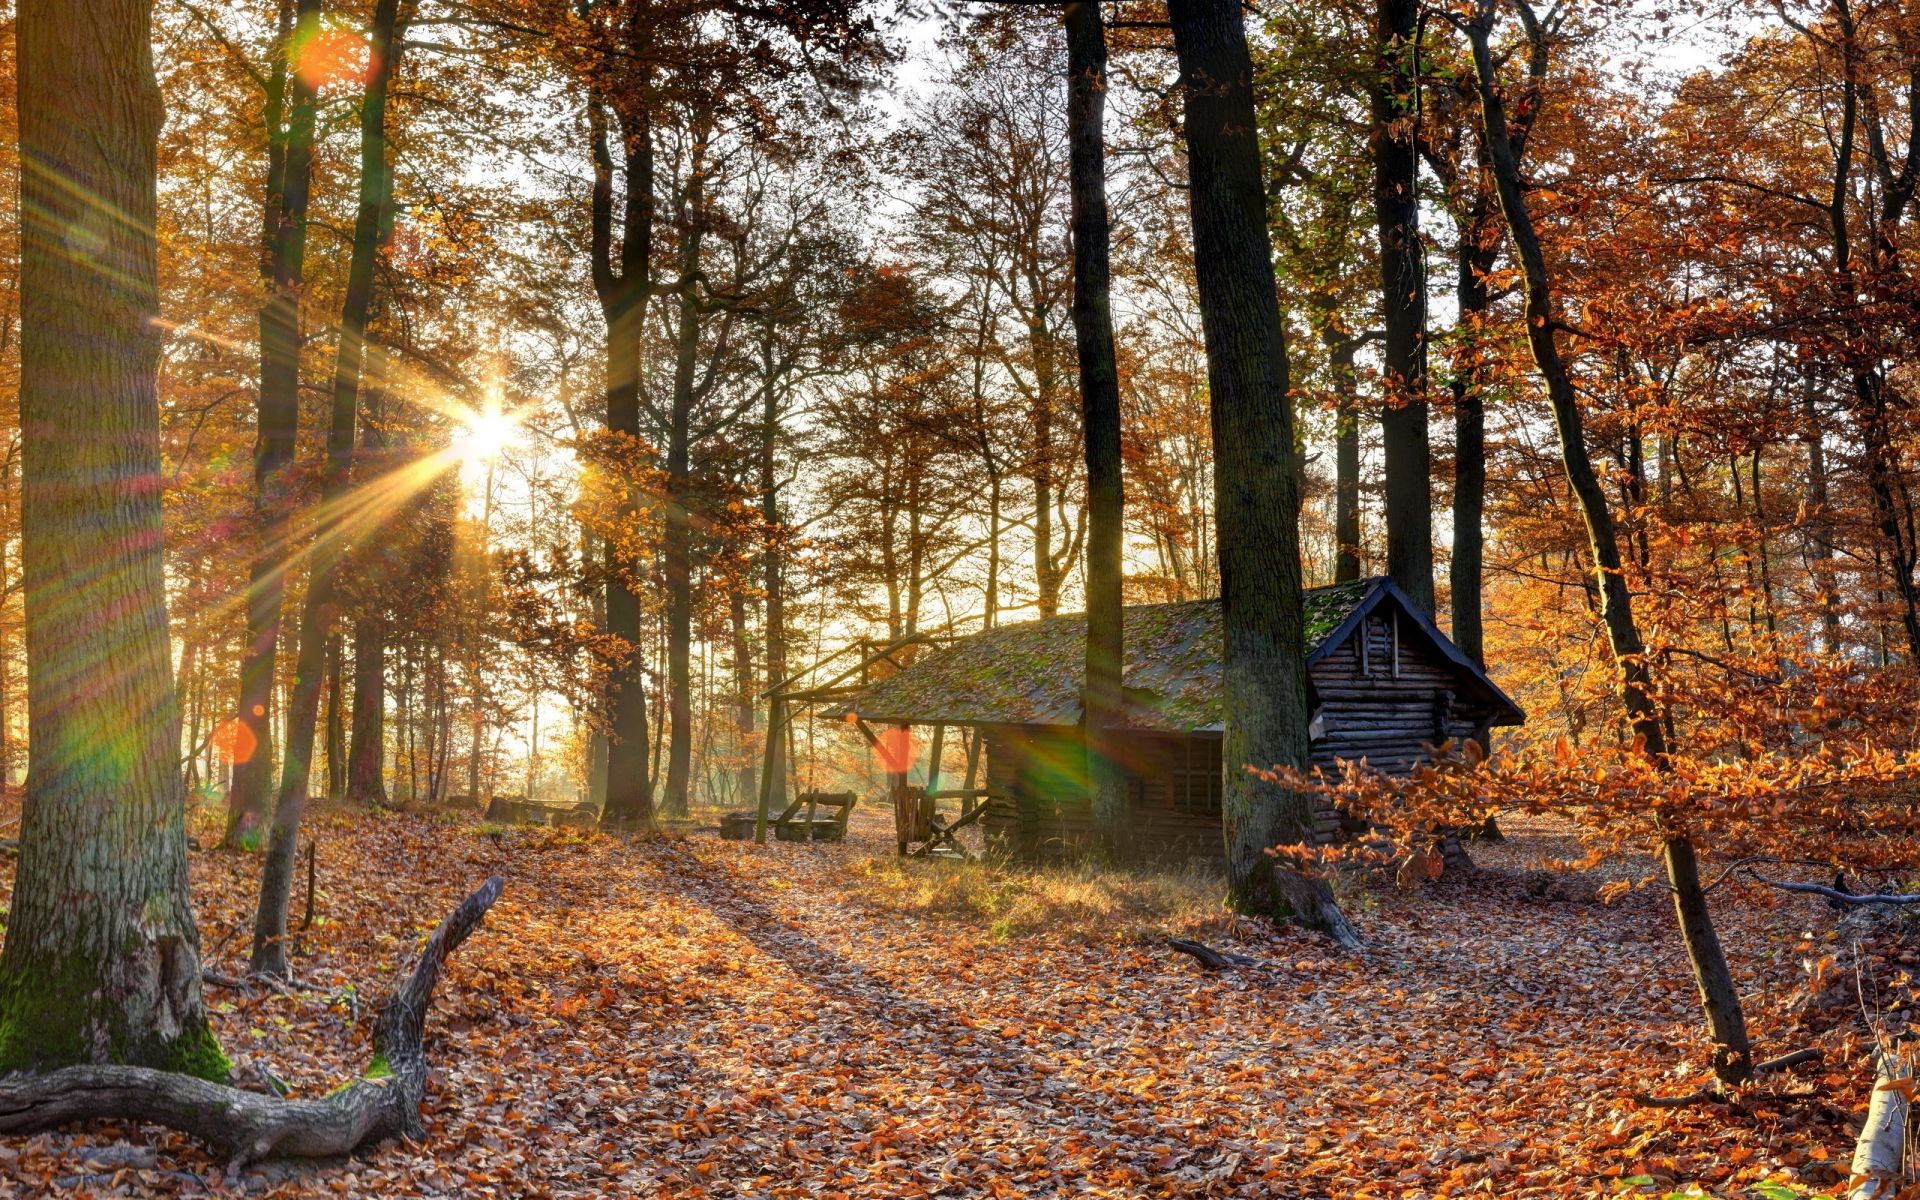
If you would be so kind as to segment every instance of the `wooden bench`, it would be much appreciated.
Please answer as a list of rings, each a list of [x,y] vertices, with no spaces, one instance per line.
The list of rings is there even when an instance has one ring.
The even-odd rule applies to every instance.
[[[850,815],[857,802],[856,793],[802,792],[768,824],[777,840],[795,842],[844,841]],[[748,840],[753,838],[758,821],[758,813],[747,811],[727,813],[721,820],[721,837],[732,840]]]

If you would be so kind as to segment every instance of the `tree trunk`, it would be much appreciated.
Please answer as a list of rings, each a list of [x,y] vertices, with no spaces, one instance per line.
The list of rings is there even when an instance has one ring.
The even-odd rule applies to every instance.
[[[696,146],[682,198],[684,223],[678,257],[681,285],[678,301],[674,373],[667,436],[666,472],[668,493],[665,506],[662,554],[666,589],[667,697],[669,738],[662,808],[670,816],[683,817],[688,814],[692,748],[691,663],[692,613],[691,430],[700,330],[700,313],[692,282],[699,268],[704,228],[707,118],[702,114],[694,118]]]
[[[497,876],[469,896],[436,928],[411,972],[392,989],[373,1024],[373,1060],[363,1076],[318,1099],[284,1100],[164,1071],[135,1066],[78,1066],[42,1075],[15,1074],[0,1078],[0,1133],[18,1137],[82,1120],[105,1119],[158,1123],[187,1133],[224,1156],[229,1174],[267,1157],[335,1158],[394,1136],[422,1139],[427,1133],[419,1115],[428,1072],[423,1036],[425,1018],[446,959],[479,924],[504,887]]]
[[[177,703],[172,675],[164,561],[157,375],[156,154],[162,111],[151,59],[151,10],[146,0],[104,0],[80,10],[54,0],[25,0],[17,7],[18,127],[21,156],[21,340],[22,518],[29,723],[29,768],[16,879],[0,962],[0,1070],[117,1061],[223,1078],[228,1066],[207,1024],[201,995],[198,938],[189,901]]]
[[[1335,394],[1335,536],[1337,544],[1335,582],[1357,581],[1362,575],[1359,466],[1360,450],[1356,356],[1362,342],[1327,323],[1322,328],[1322,340],[1328,354],[1331,379]]]
[[[361,113],[361,176],[355,230],[336,355],[326,465],[321,498],[322,519],[316,534],[301,622],[293,694],[288,707],[286,752],[261,886],[250,964],[255,972],[287,977],[290,973],[285,944],[287,910],[292,887],[299,832],[309,789],[325,648],[337,616],[335,577],[348,529],[338,510],[350,484],[357,406],[376,263],[392,193],[392,178],[386,160],[386,102],[399,44],[396,27],[399,0],[377,0],[370,32],[368,81]]]
[[[1121,411],[1109,293],[1109,224],[1105,185],[1104,102],[1107,81],[1105,31],[1099,0],[1078,0],[1065,8],[1069,87],[1068,109],[1074,284],[1072,310],[1077,344],[1087,476],[1086,640],[1084,710],[1088,789],[1098,854],[1113,861],[1124,857],[1131,842],[1126,778],[1116,744],[1124,718],[1122,552],[1124,536]]]
[[[1645,648],[1634,619],[1614,521],[1586,446],[1582,414],[1557,343],[1558,322],[1544,255],[1526,201],[1490,47],[1494,0],[1481,0],[1475,20],[1466,25],[1475,64],[1484,136],[1502,213],[1524,275],[1526,335],[1553,412],[1565,474],[1585,521],[1603,621],[1618,668],[1620,692],[1638,744],[1655,761],[1665,760],[1665,734],[1651,691]],[[1744,1081],[1751,1074],[1751,1048],[1736,990],[1710,917],[1691,842],[1683,835],[1669,836],[1663,849],[1678,922],[1707,1018],[1716,1076],[1728,1085]],[[1529,22],[1528,35],[1539,45],[1539,30]]]
[[[1477,188],[1468,214],[1459,231],[1456,289],[1459,336],[1450,386],[1455,414],[1455,472],[1453,510],[1453,546],[1450,568],[1451,639],[1473,662],[1485,666],[1483,605],[1484,521],[1486,485],[1485,420],[1480,361],[1479,326],[1491,304],[1486,280],[1494,265],[1496,244],[1489,226],[1492,213],[1484,189]]]
[[[591,270],[606,326],[606,426],[609,434],[624,440],[626,452],[640,453],[639,384],[644,308],[651,284],[650,265],[654,208],[651,127],[642,104],[633,118],[620,114],[625,195],[619,268],[614,265],[612,228],[613,168],[606,112],[597,96],[589,105],[595,172],[592,200]],[[616,831],[649,831],[653,826],[645,674],[638,594],[641,567],[636,557],[621,550],[621,538],[606,543],[606,631],[622,643],[624,656],[611,669],[602,827]],[[621,512],[624,518],[636,512],[630,491]]]
[[[325,754],[327,769],[327,796],[330,801],[338,801],[344,798],[347,786],[347,748],[345,718],[345,708],[341,700],[344,672],[343,663],[344,657],[342,639],[337,630],[328,640],[326,658]]]
[[[769,386],[763,401],[760,472],[761,512],[765,540],[762,565],[765,600],[764,608],[766,676],[769,689],[781,683],[787,677],[784,576],[778,532],[782,524],[780,511],[777,450],[782,428],[777,390]],[[769,701],[765,738],[769,741],[763,756],[769,777],[760,782],[759,792],[783,806],[786,793],[785,759],[775,742],[783,733],[775,701]],[[756,834],[764,841],[764,830]]]
[[[354,624],[354,687],[352,703],[347,798],[355,803],[389,805],[384,778],[386,614],[365,612]]]
[[[1298,537],[1299,486],[1289,381],[1272,261],[1251,80],[1252,67],[1240,6],[1233,0],[1171,0],[1169,13],[1183,85],[1196,277],[1207,352],[1215,465],[1216,531],[1225,632],[1223,807],[1231,903],[1241,911],[1295,916],[1348,942],[1356,940],[1325,885],[1278,866],[1267,848],[1312,840],[1313,802],[1307,793],[1253,776],[1245,768],[1306,767],[1309,761],[1308,712]]]
[[[1426,390],[1425,270],[1419,234],[1416,134],[1419,0],[1379,0],[1375,21],[1381,59],[1371,90],[1375,212],[1379,231],[1384,333],[1382,364],[1384,379],[1383,414],[1384,488],[1388,573],[1419,609],[1431,616],[1434,606],[1429,430]]]
[[[260,361],[254,470],[257,541],[250,566],[244,639],[232,746],[234,761],[225,843],[229,848],[258,847],[263,840],[271,802],[275,745],[267,715],[274,686],[287,564],[287,537],[293,499],[285,476],[294,456],[298,421],[300,344],[299,297],[302,287],[317,100],[315,78],[289,68],[294,49],[319,31],[322,0],[298,0],[297,15],[283,0],[279,34],[274,43],[264,114],[269,144],[269,173],[263,213],[264,270],[267,298],[259,313]],[[287,120],[285,98],[291,83],[291,117]]]

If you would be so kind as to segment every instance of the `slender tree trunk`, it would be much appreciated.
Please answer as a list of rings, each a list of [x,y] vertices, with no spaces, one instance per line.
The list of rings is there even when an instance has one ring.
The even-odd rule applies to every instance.
[[[1828,655],[1839,655],[1843,648],[1836,593],[1836,557],[1832,538],[1827,469],[1825,455],[1825,433],[1818,408],[1816,378],[1810,372],[1804,383],[1802,394],[1803,438],[1807,450],[1809,519],[1807,525],[1811,556],[1810,573],[1813,577],[1821,620],[1823,648]]]
[[[327,771],[327,795],[330,802],[344,799],[347,786],[347,751],[345,709],[341,699],[344,674],[344,651],[342,636],[336,631],[328,640],[326,655],[325,747]]]
[[[234,764],[225,843],[231,848],[260,846],[271,806],[275,744],[267,717],[275,682],[288,550],[288,525],[294,500],[285,476],[294,456],[298,421],[300,350],[299,295],[302,287],[317,101],[313,76],[289,69],[294,49],[318,31],[322,0],[298,0],[297,10],[284,0],[268,81],[264,114],[269,143],[269,173],[263,213],[264,272],[268,296],[259,313],[260,362],[254,471],[257,540],[250,565],[246,617],[234,735]],[[291,90],[290,118],[286,99]]]
[[[354,625],[353,668],[354,687],[352,703],[347,798],[355,803],[389,805],[384,776],[386,684],[385,669],[386,645],[386,615],[382,612],[363,613]]]
[[[1359,402],[1355,359],[1362,342],[1328,323],[1323,325],[1321,337],[1329,358],[1330,375],[1335,393],[1335,536],[1337,544],[1335,582],[1357,581],[1362,575],[1359,469],[1360,465]]]
[[[688,814],[692,756],[691,657],[692,616],[691,431],[701,314],[690,282],[681,288],[678,298],[675,365],[667,439],[666,471],[668,494],[665,507],[662,554],[666,589],[667,702],[669,729],[663,811],[678,818]],[[682,281],[692,280],[700,265],[705,210],[705,146],[697,146],[683,198],[688,227],[681,234],[679,270]],[[705,143],[705,116],[695,117],[696,137]]]
[[[1374,190],[1379,239],[1385,338],[1382,356],[1385,390],[1382,416],[1388,574],[1424,613],[1432,614],[1434,605],[1429,432],[1428,428],[1425,271],[1419,233],[1416,129],[1418,93],[1418,0],[1379,0],[1375,22],[1381,57],[1379,76],[1372,85]]]
[[[1483,609],[1484,527],[1486,484],[1485,412],[1481,377],[1480,326],[1491,303],[1486,280],[1494,265],[1496,247],[1489,196],[1478,187],[1458,234],[1456,291],[1459,335],[1452,372],[1451,391],[1455,417],[1455,472],[1453,510],[1453,547],[1450,565],[1450,603],[1453,642],[1475,663],[1485,666]]]
[[[1665,732],[1652,694],[1645,647],[1635,622],[1613,517],[1586,447],[1582,412],[1557,344],[1558,322],[1545,258],[1525,198],[1490,46],[1495,0],[1481,0],[1476,19],[1466,25],[1475,64],[1482,115],[1482,127],[1502,213],[1523,272],[1526,300],[1524,315],[1529,344],[1553,410],[1565,474],[1584,518],[1605,629],[1620,673],[1620,692],[1638,744],[1657,763],[1666,757]],[[1743,1082],[1751,1073],[1751,1046],[1736,989],[1709,914],[1691,842],[1678,833],[1665,841],[1664,853],[1677,916],[1714,1044],[1713,1060],[1716,1077],[1729,1084]],[[1530,22],[1528,33],[1537,41],[1539,35]]]
[[[391,198],[392,178],[386,159],[386,110],[388,90],[400,42],[396,39],[400,0],[377,0],[370,32],[368,81],[361,112],[361,182],[354,237],[336,355],[321,520],[317,530],[301,620],[293,696],[288,708],[286,753],[263,874],[250,963],[255,972],[285,977],[291,975],[285,942],[299,833],[309,788],[325,649],[338,614],[335,577],[348,529],[339,511],[350,484],[357,404],[366,347],[365,336],[374,283],[374,271]]]
[[[1268,848],[1313,839],[1313,801],[1307,793],[1252,776],[1245,768],[1306,767],[1309,761],[1308,708],[1298,536],[1299,486],[1289,379],[1272,261],[1251,80],[1252,62],[1237,0],[1171,0],[1168,7],[1183,86],[1196,276],[1207,350],[1215,466],[1215,516],[1224,624],[1224,818],[1231,904],[1243,912],[1291,915],[1353,943],[1354,937],[1326,886],[1278,866]]]
[[[151,9],[146,0],[106,0],[78,9],[56,0],[24,0],[16,9],[22,237],[20,250],[22,509],[30,758],[15,886],[0,957],[0,1070],[119,1061],[223,1078],[228,1068],[208,1026],[201,995],[199,944],[189,899],[178,715],[170,654],[164,558],[157,378],[156,157],[162,110],[151,59]]]
[[[609,147],[607,113],[597,97],[590,105],[595,171],[592,201],[592,268],[595,287],[608,329],[606,348],[606,426],[609,434],[623,441],[626,452],[639,454],[641,341],[645,306],[651,284],[650,265],[654,208],[651,128],[643,104],[632,117],[621,113],[625,199],[618,270],[613,251],[613,159]],[[611,539],[606,545],[606,630],[623,644],[623,656],[611,669],[602,826],[615,831],[649,831],[653,826],[644,648],[640,628],[640,562]],[[621,514],[630,518],[637,510],[630,491]]]
[[[1083,420],[1089,520],[1086,555],[1087,626],[1084,712],[1088,785],[1098,854],[1110,859],[1123,859],[1131,842],[1126,778],[1116,745],[1125,716],[1122,686],[1124,654],[1122,556],[1124,510],[1121,411],[1109,293],[1109,226],[1105,184],[1104,101],[1107,82],[1105,32],[1099,0],[1078,0],[1065,6],[1069,86],[1068,113],[1074,282],[1072,312],[1076,333]]]
[[[775,388],[769,387],[763,400],[760,472],[761,511],[765,540],[762,556],[763,585],[765,593],[766,680],[770,689],[787,677],[784,575],[778,531],[782,528],[777,463],[778,446],[781,435],[779,399]],[[772,777],[762,782],[762,789],[775,800],[774,808],[783,807],[786,788],[784,769],[787,759],[772,742],[781,736],[777,706],[769,702],[766,732],[768,751],[764,756]]]

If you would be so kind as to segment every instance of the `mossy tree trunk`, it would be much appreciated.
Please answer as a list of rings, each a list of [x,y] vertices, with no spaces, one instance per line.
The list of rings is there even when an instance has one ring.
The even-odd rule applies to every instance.
[[[1305,767],[1309,760],[1308,707],[1298,535],[1299,481],[1287,362],[1273,267],[1251,81],[1252,65],[1240,7],[1236,0],[1170,0],[1169,13],[1181,75],[1196,275],[1206,346],[1215,456],[1216,538],[1225,631],[1223,806],[1231,904],[1242,911],[1295,917],[1350,944],[1357,940],[1324,884],[1278,866],[1269,847],[1312,841],[1313,809],[1309,794],[1256,777],[1247,768]]]
[[[106,0],[78,7],[53,0],[27,0],[17,8],[19,133],[22,159],[22,509],[30,758],[16,887],[0,962],[0,1069],[118,1061],[221,1077],[227,1068],[209,1030],[202,1002],[197,937],[188,897],[179,721],[171,669],[164,571],[157,397],[156,145],[162,110],[152,68],[148,0]]]

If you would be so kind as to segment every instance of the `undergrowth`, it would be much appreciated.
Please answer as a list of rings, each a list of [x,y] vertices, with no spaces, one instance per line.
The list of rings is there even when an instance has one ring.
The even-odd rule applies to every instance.
[[[1044,933],[1096,940],[1142,940],[1227,926],[1234,918],[1221,907],[1225,884],[1217,872],[1201,867],[1154,869],[1104,868],[1092,865],[1032,866],[990,860],[966,862],[875,856],[851,863],[861,901],[887,913],[975,922],[1001,939]]]

